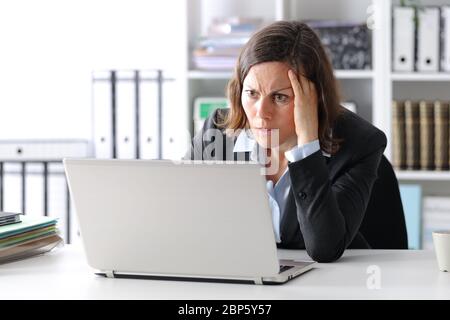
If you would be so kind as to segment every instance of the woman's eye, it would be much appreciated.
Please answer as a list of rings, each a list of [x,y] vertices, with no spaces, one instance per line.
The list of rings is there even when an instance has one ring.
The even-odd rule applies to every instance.
[[[251,98],[255,98],[257,97],[257,93],[255,91],[251,90],[247,90],[245,91],[247,95],[247,96]]]
[[[274,95],[274,101],[277,103],[286,103],[288,99],[289,98],[285,95],[278,94]]]

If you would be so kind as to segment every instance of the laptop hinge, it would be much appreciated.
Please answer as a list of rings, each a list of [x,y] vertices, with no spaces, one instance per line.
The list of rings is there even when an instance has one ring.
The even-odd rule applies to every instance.
[[[105,274],[107,278],[114,278],[114,272],[113,270],[109,270],[104,272],[106,273]]]
[[[264,284],[263,283],[263,278],[255,278],[254,280],[255,284],[260,285]]]

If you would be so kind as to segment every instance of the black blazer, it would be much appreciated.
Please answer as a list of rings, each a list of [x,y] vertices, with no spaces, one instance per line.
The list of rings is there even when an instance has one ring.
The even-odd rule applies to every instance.
[[[346,109],[338,119],[333,129],[333,136],[345,139],[339,151],[331,157],[325,157],[320,150],[299,161],[288,164],[291,183],[290,190],[280,226],[281,243],[277,246],[281,248],[305,249],[311,258],[319,262],[331,262],[340,258],[346,248],[371,248],[359,231],[370,197],[372,188],[377,177],[377,170],[387,142],[385,134],[371,124]],[[249,160],[249,152],[234,154],[233,149],[236,139],[225,135],[223,130],[217,128],[216,123],[229,110],[219,109],[205,121],[203,128],[192,140],[191,148],[184,159],[199,160]],[[223,148],[216,148],[214,142],[222,141]]]

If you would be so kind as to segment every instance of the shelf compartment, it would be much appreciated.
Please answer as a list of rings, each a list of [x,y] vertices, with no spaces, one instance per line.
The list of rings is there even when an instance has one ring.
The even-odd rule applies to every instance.
[[[450,181],[450,171],[429,171],[409,170],[395,170],[396,175],[398,180],[405,181],[409,181],[407,180],[414,181]]]
[[[412,72],[410,73],[392,73],[391,76],[392,81],[415,81],[419,82],[424,81],[437,81],[435,82],[444,81],[450,81],[450,73],[426,73]]]

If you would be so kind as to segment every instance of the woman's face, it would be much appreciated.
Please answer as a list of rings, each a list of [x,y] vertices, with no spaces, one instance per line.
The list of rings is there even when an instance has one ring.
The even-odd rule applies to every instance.
[[[265,62],[252,66],[243,82],[243,87],[241,101],[254,137],[260,146],[267,148],[279,147],[284,150],[289,149],[295,145],[297,137],[295,132],[294,113],[294,93],[288,75],[289,66],[281,62]],[[278,142],[276,136],[276,129],[278,129]]]

